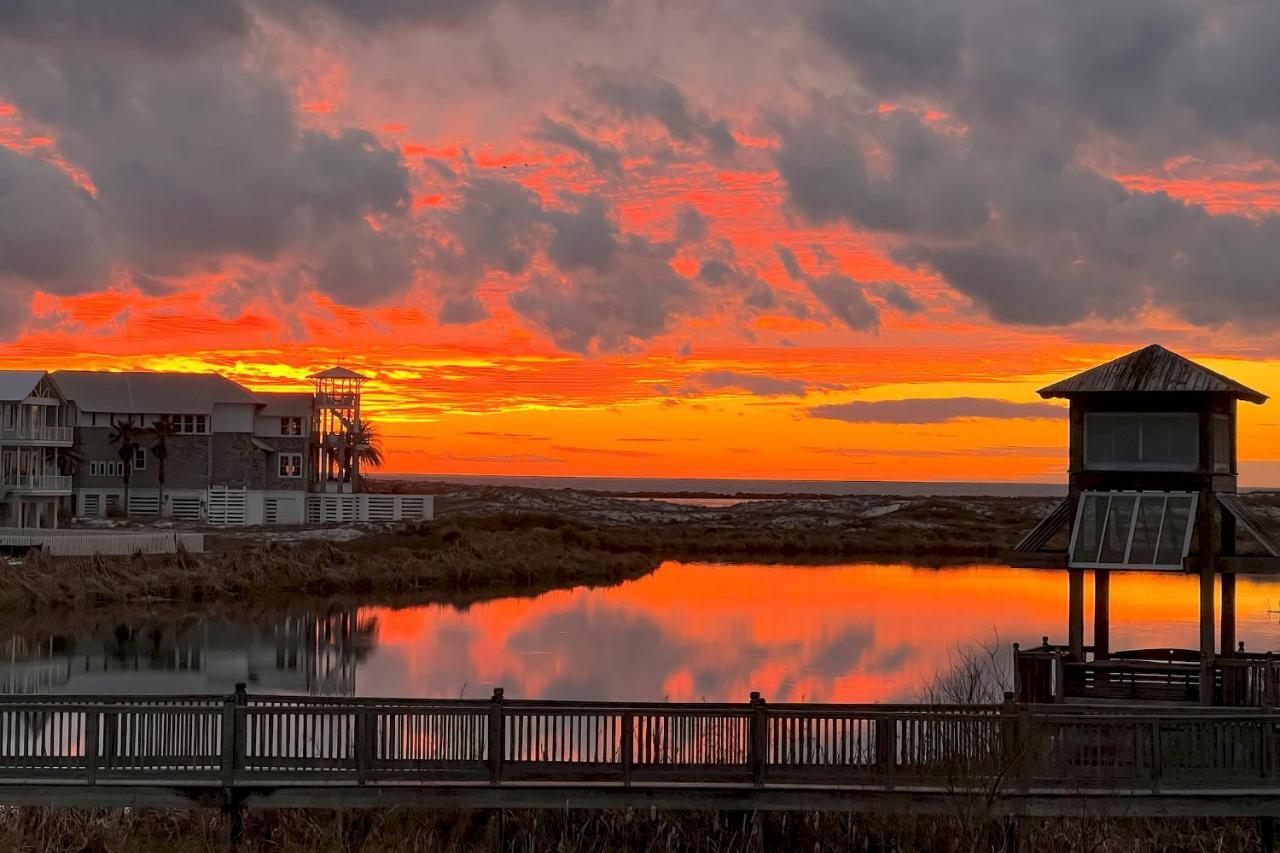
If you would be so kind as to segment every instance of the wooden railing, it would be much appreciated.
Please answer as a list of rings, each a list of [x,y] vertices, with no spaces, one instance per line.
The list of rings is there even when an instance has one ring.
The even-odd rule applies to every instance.
[[[0,697],[0,787],[43,783],[283,787],[338,783],[356,786],[463,783],[502,787],[565,783],[618,787],[680,785],[778,786],[955,787],[1096,789],[1120,787],[1153,791],[1185,785],[1216,789],[1275,787],[1277,714],[1173,708],[1154,710],[1013,705],[955,706],[769,704],[757,696],[745,704],[661,704],[507,701],[499,690],[492,701],[275,698],[237,694],[227,697]]]
[[[1015,694],[1019,701],[1033,703],[1061,703],[1067,699],[1199,702],[1202,675],[1198,652],[1180,649],[1146,649],[1115,652],[1105,659],[1071,660],[1066,647],[1045,644],[1024,650],[1014,643]],[[1280,706],[1280,661],[1271,654],[1247,653],[1241,650],[1228,657],[1215,657],[1211,667],[1214,703],[1218,706],[1262,709]]]

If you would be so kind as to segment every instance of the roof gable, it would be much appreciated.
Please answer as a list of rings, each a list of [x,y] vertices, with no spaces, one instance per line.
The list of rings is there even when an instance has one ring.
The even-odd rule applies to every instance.
[[[4,370],[0,372],[0,401],[7,402],[19,402],[29,397],[47,374],[43,371]]]
[[[1038,393],[1045,398],[1101,393],[1178,392],[1221,393],[1255,403],[1263,403],[1268,399],[1265,395],[1160,346],[1154,344],[1043,388]]]

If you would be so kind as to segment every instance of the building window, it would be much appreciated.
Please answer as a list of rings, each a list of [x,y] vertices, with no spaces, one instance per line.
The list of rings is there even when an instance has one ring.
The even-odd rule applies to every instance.
[[[107,461],[91,461],[89,467],[89,474],[93,477],[123,477],[123,462],[119,460],[111,460]]]
[[[1085,419],[1085,468],[1099,470],[1196,470],[1199,462],[1199,417],[1192,413],[1088,413]]]
[[[176,432],[180,434],[208,434],[208,416],[202,415],[183,414],[185,415],[171,415],[170,417],[174,424]]]
[[[303,419],[300,417],[282,417],[280,420],[280,435],[285,436],[300,436],[303,434],[302,427]]]
[[[293,479],[302,477],[302,454],[283,453],[278,455],[278,469],[279,477],[283,479]]]
[[[137,447],[139,448],[135,448],[135,453],[132,468],[138,471],[146,469],[147,455],[145,448]]]
[[[1197,500],[1195,493],[1161,492],[1084,492],[1079,501],[1070,548],[1070,566],[1077,568],[1117,568],[1121,567],[1181,570],[1189,549]]]

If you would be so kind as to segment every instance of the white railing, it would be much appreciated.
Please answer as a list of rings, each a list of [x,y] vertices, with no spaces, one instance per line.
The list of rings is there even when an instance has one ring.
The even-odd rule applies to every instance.
[[[21,491],[42,492],[69,492],[72,488],[72,480],[71,476],[34,474],[5,474],[0,476],[0,487]]]
[[[23,424],[19,424],[15,427],[5,427],[0,430],[0,439],[20,441],[61,443],[71,444],[73,440],[73,426],[54,426]]]

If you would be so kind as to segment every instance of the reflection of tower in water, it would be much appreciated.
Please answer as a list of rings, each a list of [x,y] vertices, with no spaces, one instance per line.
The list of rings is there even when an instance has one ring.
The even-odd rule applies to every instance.
[[[357,610],[342,607],[321,615],[312,614],[286,618],[275,625],[277,661],[277,672],[300,672],[304,677],[305,694],[319,696],[355,696],[357,666],[374,647],[376,621],[370,617],[361,618]]]
[[[252,690],[285,694],[343,696],[355,695],[357,667],[373,648],[377,620],[361,616],[355,608],[334,608],[326,612],[290,615],[260,627],[202,620],[180,626],[122,626],[90,635],[56,636],[35,641],[18,635],[0,642],[0,691],[11,693],[228,693],[238,681],[247,683]]]

